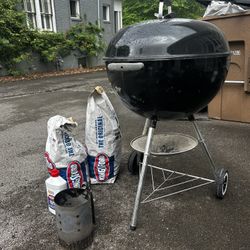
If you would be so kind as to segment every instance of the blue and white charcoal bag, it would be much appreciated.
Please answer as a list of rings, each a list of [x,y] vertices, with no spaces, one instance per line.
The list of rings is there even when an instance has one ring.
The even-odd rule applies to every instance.
[[[64,178],[67,182],[68,188],[81,188],[87,180],[86,165],[86,160],[87,156],[86,149],[80,142],[76,140],[72,134],[72,130],[78,125],[72,118],[66,118],[62,116],[57,115],[52,117],[48,121],[47,125],[48,135],[46,145],[45,153],[45,157],[49,173],[53,168],[57,168],[60,172],[60,176]]]
[[[89,95],[86,113],[85,139],[85,143],[87,148],[88,156],[88,162],[90,175],[90,179],[92,184],[103,183],[114,183],[119,171],[119,168],[121,156],[121,135],[119,123],[114,109],[109,99],[104,91],[102,87],[99,86]]]

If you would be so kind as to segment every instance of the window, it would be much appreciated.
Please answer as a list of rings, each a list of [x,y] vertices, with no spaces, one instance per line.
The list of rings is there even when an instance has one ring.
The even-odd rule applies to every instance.
[[[51,1],[49,0],[39,0],[40,6],[41,20],[42,24],[42,28],[43,30],[47,30],[52,31],[52,18]]]
[[[79,20],[80,16],[80,7],[79,0],[70,0],[70,13],[72,18],[78,18]]]
[[[36,15],[35,6],[34,0],[24,0],[24,9],[26,13],[27,20],[27,24],[29,28],[34,29],[37,27],[36,19]]]
[[[122,27],[121,12],[119,11],[114,11],[114,27],[115,33],[119,31]]]
[[[26,13],[27,19],[27,24],[29,28],[43,30],[52,31],[56,31],[56,28],[54,12],[54,0],[23,0],[24,5],[24,9]]]
[[[119,31],[122,27],[122,1],[120,0],[114,0],[114,20],[113,18],[114,24],[114,31],[115,33]]]
[[[103,20],[106,21],[110,21],[110,6],[106,5],[104,5],[103,8]]]

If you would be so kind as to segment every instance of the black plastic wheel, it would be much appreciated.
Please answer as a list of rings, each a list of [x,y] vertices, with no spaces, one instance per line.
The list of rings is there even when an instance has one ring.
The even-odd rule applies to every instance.
[[[142,162],[143,158],[143,154],[139,152],[135,151],[133,151],[130,155],[128,161],[128,169],[131,174],[136,175],[139,173],[139,163]]]
[[[228,187],[229,175],[228,171],[223,168],[216,170],[216,194],[219,199],[223,199],[227,191]]]

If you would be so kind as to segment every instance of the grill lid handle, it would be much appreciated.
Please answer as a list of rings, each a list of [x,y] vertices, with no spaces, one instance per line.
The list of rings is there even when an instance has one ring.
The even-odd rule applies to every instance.
[[[112,63],[108,64],[107,68],[108,68],[109,71],[128,72],[126,71],[138,71],[144,68],[144,64],[141,62],[137,62],[139,63]]]

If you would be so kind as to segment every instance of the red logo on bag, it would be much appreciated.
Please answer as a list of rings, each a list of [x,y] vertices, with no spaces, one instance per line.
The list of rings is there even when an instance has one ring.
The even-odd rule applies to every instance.
[[[50,159],[49,154],[48,152],[45,152],[44,155],[46,162],[49,174],[51,171],[52,170],[56,168],[56,167],[52,160]]]
[[[94,170],[95,176],[98,181],[102,182],[108,179],[110,173],[110,169],[109,158],[106,154],[101,153],[96,156],[94,166]]]
[[[67,180],[69,188],[81,188],[83,184],[84,180],[83,179],[83,174],[82,172],[80,163],[77,161],[72,161],[72,162],[68,164],[67,171],[66,170]]]

